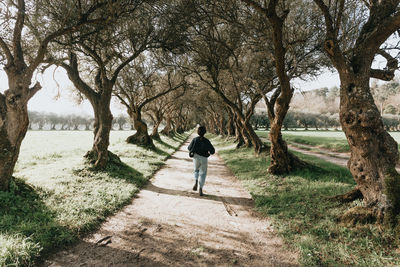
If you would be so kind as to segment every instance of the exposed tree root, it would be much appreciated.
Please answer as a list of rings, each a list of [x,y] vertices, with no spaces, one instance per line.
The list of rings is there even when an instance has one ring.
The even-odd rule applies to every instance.
[[[270,146],[266,144],[264,144],[261,146],[255,151],[256,155],[261,155],[262,153],[266,153],[268,155],[270,152]]]
[[[237,149],[243,147],[245,143],[244,142],[243,140],[235,140],[236,143],[237,141],[236,148]]]
[[[144,147],[148,149],[155,149],[155,146],[150,136],[145,134],[143,134],[137,133],[133,135],[128,137],[126,141],[126,142],[130,144],[134,144],[139,146]]]
[[[344,225],[353,226],[357,224],[373,224],[378,221],[377,220],[377,216],[376,211],[373,207],[362,207],[358,206],[352,208],[347,211],[341,216],[337,220]]]
[[[109,164],[115,165],[119,165],[123,164],[119,157],[115,154],[109,151],[108,152],[108,158],[107,165],[103,168],[107,168]],[[91,150],[87,152],[84,157],[85,157],[89,164],[93,165],[96,163],[98,156],[97,157],[97,152],[93,150]],[[96,168],[100,169],[97,167],[96,167]]]
[[[351,191],[344,194],[331,197],[327,198],[334,201],[338,201],[342,203],[347,203],[352,202],[355,200],[364,198],[360,190],[357,187],[352,190]]]
[[[174,135],[175,133],[171,130],[165,130],[165,127],[160,133],[164,135],[169,137]]]
[[[161,138],[158,132],[157,134],[153,134],[149,136],[154,140],[161,140]]]
[[[302,160],[293,154],[289,152],[288,153],[288,163],[283,163],[276,161],[271,163],[270,167],[268,168],[268,172],[272,174],[279,175],[290,173],[292,171],[300,169],[308,168],[312,168],[314,166],[310,164],[309,163]]]

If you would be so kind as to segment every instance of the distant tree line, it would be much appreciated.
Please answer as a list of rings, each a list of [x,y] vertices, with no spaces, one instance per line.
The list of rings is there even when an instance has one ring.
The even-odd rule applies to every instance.
[[[74,114],[63,114],[49,113],[33,111],[29,111],[29,130],[93,130],[94,124],[94,117],[89,116],[85,116]],[[115,130],[134,130],[133,126],[128,117],[129,116],[120,115],[113,118],[112,129]]]
[[[310,128],[317,130],[341,130],[339,118],[339,88],[335,86],[330,88],[325,87],[318,89],[296,93],[293,97],[290,105],[290,109],[283,121],[282,129],[287,130],[301,128],[307,130]],[[371,88],[374,100],[381,113],[385,130],[390,131],[400,131],[400,85],[397,77],[394,81],[382,84],[378,84],[375,80],[372,84]],[[265,128],[269,129],[270,123],[266,113],[254,114],[251,119],[251,123],[254,128]],[[313,105],[308,105],[311,101]]]
[[[302,129],[307,130],[311,129],[316,130],[341,130],[340,122],[338,113],[332,114],[325,114],[311,113],[295,111],[289,111],[285,118],[283,122],[283,130],[293,130],[301,128]],[[387,131],[400,131],[400,115],[384,114],[382,117],[384,126]],[[256,130],[262,128],[268,130],[270,126],[270,123],[267,114],[254,114],[250,120],[252,125]]]

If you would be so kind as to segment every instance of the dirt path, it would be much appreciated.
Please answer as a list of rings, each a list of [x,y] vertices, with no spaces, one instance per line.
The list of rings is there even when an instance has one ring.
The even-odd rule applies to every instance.
[[[292,150],[305,154],[315,156],[324,160],[347,168],[347,163],[350,157],[350,153],[338,153],[340,152],[329,151],[328,149],[324,149],[316,147],[301,144],[299,145],[314,149],[318,149],[322,152],[320,153],[311,151],[292,145],[288,145],[288,147]],[[396,170],[400,173],[400,162],[398,162],[396,166]]]
[[[152,180],[139,194],[137,198],[120,212],[107,220],[97,232],[83,240],[68,250],[59,252],[46,261],[44,266],[212,266],[297,266],[297,255],[287,250],[282,246],[282,242],[273,231],[269,221],[258,217],[253,211],[253,202],[248,194],[219,157],[215,155],[209,158],[209,172],[204,190],[205,196],[201,197],[191,189],[193,185],[192,174],[192,161],[188,156],[187,142],[166,162],[166,166],[156,173]]]
[[[326,161],[342,166],[347,168],[347,164],[349,157],[350,159],[350,154],[340,153],[334,152],[327,150],[323,150],[323,152],[321,153],[311,151],[297,147],[292,145],[288,145],[288,146],[291,150],[299,152],[303,154],[315,156]],[[309,147],[316,148],[316,147],[309,146]]]

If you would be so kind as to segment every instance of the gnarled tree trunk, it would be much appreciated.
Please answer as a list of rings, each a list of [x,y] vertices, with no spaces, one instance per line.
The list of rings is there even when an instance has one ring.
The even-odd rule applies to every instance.
[[[92,148],[92,151],[89,151],[86,156],[92,159],[95,167],[101,169],[106,167],[110,159],[111,152],[108,151],[110,131],[111,131],[113,117],[109,107],[110,107],[110,103],[111,97],[104,97],[91,101],[93,106],[95,116],[94,127],[94,140]]]
[[[0,191],[5,191],[9,189],[9,185],[19,155],[21,143],[25,136],[29,125],[29,120],[27,108],[27,104],[29,100],[35,93],[41,89],[40,83],[36,83],[34,87],[29,88],[31,81],[31,74],[24,71],[28,68],[18,54],[16,62],[9,62],[5,68],[8,78],[9,89],[2,94],[0,92]]]
[[[158,129],[161,123],[161,121],[157,121],[153,126],[152,132],[150,136],[153,139],[158,139],[158,140],[160,139],[160,135],[159,134]]]
[[[133,123],[136,130],[136,133],[133,135],[128,137],[126,141],[129,143],[151,148],[155,148],[155,147],[151,138],[148,133],[148,129],[146,123],[142,121],[141,114],[140,112],[129,111],[129,115]]]
[[[161,133],[165,135],[170,136],[172,132],[172,119],[169,115],[166,120],[166,124],[164,128],[161,132]]]
[[[237,143],[236,148],[238,148],[244,145],[244,138],[242,134],[241,127],[238,121],[237,120],[236,116],[234,117],[235,131],[235,142]]]
[[[362,193],[365,202],[368,206],[373,208],[373,212],[379,220],[384,219],[388,222],[394,223],[396,218],[400,213],[400,177],[395,168],[397,162],[399,158],[398,146],[394,139],[385,131],[380,113],[375,104],[369,88],[369,76],[359,76],[341,78],[340,111],[340,121],[347,138],[351,151],[351,156],[348,162],[348,167],[357,183],[357,187]]]
[[[256,155],[257,154],[259,154],[266,149],[266,147],[259,137],[255,132],[248,120],[247,120],[244,125],[249,139],[250,139],[253,147],[254,147]]]
[[[9,189],[9,185],[19,154],[22,141],[25,136],[28,129],[29,121],[27,109],[27,103],[28,99],[27,92],[30,87],[24,88],[17,87],[10,90],[5,91],[4,95],[0,93],[0,170],[0,191],[6,191]]]
[[[228,119],[226,124],[227,128],[227,133],[228,137],[234,136],[235,134],[235,127],[234,120],[232,116],[232,114],[228,114]]]

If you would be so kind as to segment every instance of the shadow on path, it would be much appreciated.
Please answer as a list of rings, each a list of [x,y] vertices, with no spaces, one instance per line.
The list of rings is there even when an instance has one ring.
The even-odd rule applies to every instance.
[[[150,183],[142,190],[146,190],[158,193],[171,195],[187,197],[201,199],[205,199],[222,202],[225,202],[232,205],[238,205],[246,207],[254,207],[254,203],[252,199],[239,197],[231,197],[221,196],[209,194],[204,194],[204,196],[199,196],[199,195],[197,191],[193,191],[191,192],[179,190],[163,188],[155,186],[153,183]]]

